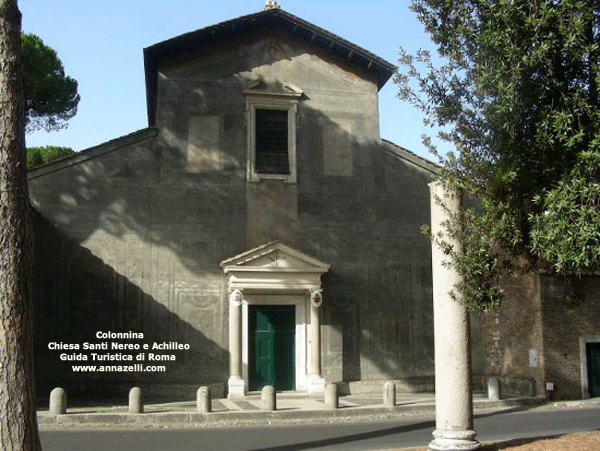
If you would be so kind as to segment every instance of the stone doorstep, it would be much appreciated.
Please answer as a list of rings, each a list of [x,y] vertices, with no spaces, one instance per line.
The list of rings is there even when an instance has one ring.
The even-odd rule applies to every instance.
[[[228,399],[219,399],[219,402],[229,411],[243,410],[240,407],[240,406],[233,401]]]
[[[38,421],[39,425],[57,425],[108,424],[121,425],[166,424],[219,425],[225,423],[236,423],[278,420],[296,420],[311,419],[324,420],[338,418],[350,418],[395,415],[435,415],[435,406],[432,402],[409,405],[397,405],[393,408],[388,408],[382,405],[374,406],[343,406],[334,410],[323,407],[319,409],[291,408],[273,411],[254,410],[250,411],[235,410],[215,412],[204,414],[196,412],[161,412],[137,414],[119,413],[68,413],[64,415],[52,415],[48,413],[38,413]],[[533,406],[545,402],[543,397],[536,398],[516,398],[498,401],[479,400],[474,403],[474,411],[524,406]]]

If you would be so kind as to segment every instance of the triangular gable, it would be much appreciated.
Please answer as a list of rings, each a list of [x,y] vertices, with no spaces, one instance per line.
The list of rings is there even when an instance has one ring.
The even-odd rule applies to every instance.
[[[283,10],[274,8],[240,17],[178,36],[158,43],[144,49],[144,60],[146,83],[148,122],[149,126],[155,126],[158,67],[159,60],[164,57],[169,57],[184,52],[188,52],[202,45],[213,43],[220,40],[226,40],[241,34],[253,31],[260,27],[269,26],[277,27],[289,32],[295,37],[305,42],[309,45],[324,50],[329,53],[337,55],[350,63],[376,75],[378,88],[381,89],[396,70],[396,66],[368,51],[328,31]]]
[[[328,271],[330,265],[320,261],[315,258],[289,247],[278,241],[274,241],[225,260],[220,263],[225,273],[229,273],[238,271],[265,272],[280,272],[317,273],[321,274]]]

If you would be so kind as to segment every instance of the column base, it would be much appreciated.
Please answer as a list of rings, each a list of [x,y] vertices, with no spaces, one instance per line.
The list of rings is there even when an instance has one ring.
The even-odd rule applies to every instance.
[[[476,432],[472,430],[450,430],[436,429],[433,433],[434,439],[428,446],[428,450],[433,451],[471,451],[480,449],[481,445],[476,439],[475,441]]]
[[[307,383],[308,387],[308,392],[310,396],[319,395],[324,394],[325,388],[325,381],[321,376],[317,375],[309,375]]]
[[[245,397],[245,381],[238,376],[230,376],[228,382],[228,399],[235,398],[241,398]]]

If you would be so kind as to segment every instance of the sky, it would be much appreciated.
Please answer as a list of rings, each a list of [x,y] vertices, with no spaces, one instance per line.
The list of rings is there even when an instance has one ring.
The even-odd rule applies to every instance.
[[[19,5],[23,15],[22,28],[24,32],[36,34],[50,47],[56,50],[67,74],[78,81],[81,99],[76,117],[70,119],[68,128],[55,132],[37,131],[26,136],[27,147],[48,145],[67,146],[79,151],[147,127],[143,57],[144,48],[172,37],[264,9],[264,0],[233,1],[169,0],[104,0],[100,1],[62,0],[22,0]],[[357,1],[345,0],[278,0],[282,9],[372,52],[397,66],[399,45],[414,54],[419,48],[430,49],[434,54],[435,49],[413,12],[409,11],[410,0]],[[433,159],[421,142],[421,134],[436,134],[430,129],[424,127],[420,113],[408,104],[397,99],[397,88],[391,78],[380,92],[380,110],[381,136],[426,158]]]

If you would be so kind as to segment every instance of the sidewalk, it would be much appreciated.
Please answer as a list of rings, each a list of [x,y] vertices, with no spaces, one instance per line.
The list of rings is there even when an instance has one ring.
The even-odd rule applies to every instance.
[[[291,423],[350,421],[382,419],[401,416],[435,416],[435,396],[431,393],[397,393],[395,407],[387,407],[383,404],[382,395],[367,394],[340,396],[338,409],[331,409],[326,406],[322,397],[312,398],[305,393],[295,392],[277,392],[277,411],[263,411],[260,393],[251,393],[242,399],[230,400],[221,398],[212,400],[212,413],[204,414],[197,411],[195,401],[174,403],[150,403],[144,406],[144,414],[129,414],[125,399],[120,406],[116,403],[99,406],[68,407],[65,415],[50,415],[48,407],[38,410],[38,422],[41,427],[82,426],[104,425],[129,427],[144,426],[200,426],[209,427],[255,425],[274,422]],[[511,408],[525,408],[539,405],[545,402],[544,398],[531,398],[507,397],[499,401],[490,401],[484,394],[474,394],[474,411],[501,410]]]

